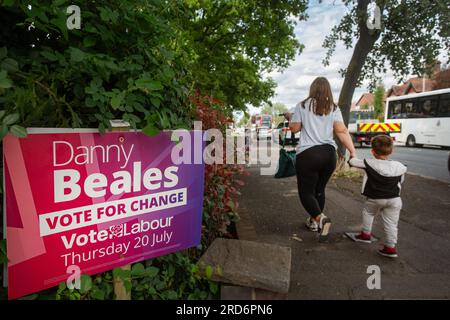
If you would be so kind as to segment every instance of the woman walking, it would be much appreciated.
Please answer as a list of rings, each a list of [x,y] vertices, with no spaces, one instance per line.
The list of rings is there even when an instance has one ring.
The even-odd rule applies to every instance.
[[[311,85],[308,98],[297,105],[289,127],[293,133],[301,131],[300,140],[297,149],[296,164],[298,191],[302,205],[310,216],[307,220],[306,225],[309,230],[320,233],[319,241],[326,241],[332,221],[323,214],[325,203],[325,188],[336,167],[336,152],[337,146],[333,138],[333,131],[350,153],[350,157],[354,157],[356,154],[351,137],[344,123],[340,109],[334,102],[330,84],[323,76],[315,79]]]

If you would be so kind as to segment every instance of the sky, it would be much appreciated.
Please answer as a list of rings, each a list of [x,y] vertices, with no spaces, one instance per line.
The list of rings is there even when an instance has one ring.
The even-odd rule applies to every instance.
[[[342,2],[338,0],[325,0],[321,3],[317,0],[311,0],[307,13],[310,17],[305,21],[300,21],[295,28],[295,33],[297,38],[305,47],[301,54],[298,55],[288,68],[281,72],[274,72],[267,75],[272,77],[278,85],[275,92],[272,102],[279,102],[284,104],[289,108],[293,107],[307,96],[311,82],[318,76],[323,76],[327,77],[331,84],[335,101],[338,100],[339,94],[343,79],[338,71],[347,67],[353,52],[353,48],[346,50],[342,43],[339,43],[328,67],[323,66],[322,61],[326,54],[326,49],[322,47],[323,42],[325,38],[330,32],[333,26],[337,24],[348,10]],[[388,72],[384,77],[383,82],[386,88],[388,88],[397,83],[393,76],[392,72]],[[367,83],[356,90],[353,99],[355,101],[365,92],[367,92]],[[259,109],[252,107],[248,107],[251,114],[258,113]]]

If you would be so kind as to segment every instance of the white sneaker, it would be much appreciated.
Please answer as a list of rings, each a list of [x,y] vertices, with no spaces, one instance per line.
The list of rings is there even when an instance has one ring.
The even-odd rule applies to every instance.
[[[330,219],[326,216],[323,213],[322,215],[321,213],[320,218],[318,225],[319,233],[320,233],[319,238],[319,242],[323,242],[327,241],[331,224],[331,219]]]
[[[313,232],[318,232],[319,228],[319,226],[318,222],[314,220],[309,217],[307,219],[305,224],[308,229]]]

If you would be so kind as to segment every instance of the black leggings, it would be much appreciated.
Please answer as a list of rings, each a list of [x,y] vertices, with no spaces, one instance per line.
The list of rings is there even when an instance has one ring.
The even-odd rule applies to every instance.
[[[314,218],[323,212],[325,204],[325,187],[336,167],[336,153],[335,149],[332,145],[326,144],[312,147],[297,155],[296,160],[296,166],[298,190],[301,202],[306,211]]]

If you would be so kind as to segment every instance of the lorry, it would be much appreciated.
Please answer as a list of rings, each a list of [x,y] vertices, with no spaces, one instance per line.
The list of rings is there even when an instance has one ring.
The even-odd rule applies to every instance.
[[[360,111],[354,111],[350,112],[350,117],[348,127],[349,132],[352,137],[354,144],[361,147],[365,145],[370,145],[372,138],[377,135],[381,134],[385,134],[391,136],[392,133],[401,133],[401,123],[392,122],[388,123],[381,122],[375,118],[373,112],[369,111],[362,110]],[[394,141],[396,139],[393,137]]]

